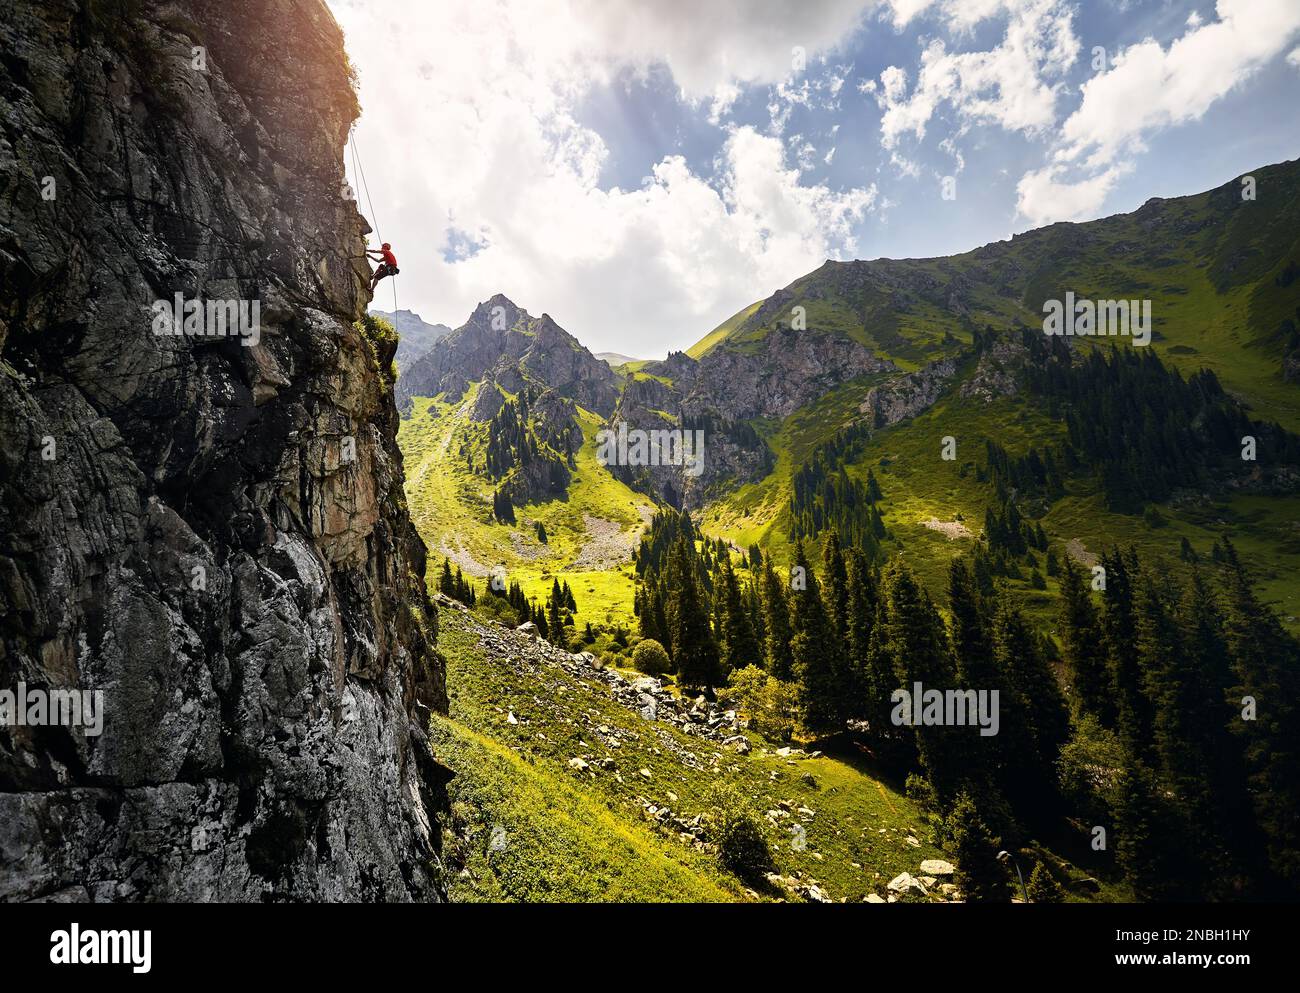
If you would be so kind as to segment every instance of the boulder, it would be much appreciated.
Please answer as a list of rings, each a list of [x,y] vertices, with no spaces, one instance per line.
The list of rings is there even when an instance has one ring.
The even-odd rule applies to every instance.
[[[905,872],[897,876],[887,884],[887,889],[895,893],[905,893],[911,891],[921,895],[928,895],[926,888],[917,878]]]

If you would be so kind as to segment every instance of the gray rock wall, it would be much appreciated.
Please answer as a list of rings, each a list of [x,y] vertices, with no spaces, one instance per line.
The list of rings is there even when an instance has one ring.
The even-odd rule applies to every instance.
[[[442,660],[435,654],[436,616],[423,587],[424,549],[406,514],[389,368],[395,343],[373,342],[352,326],[369,304],[362,253],[366,224],[342,193],[344,140],[358,109],[349,84],[342,35],[321,0],[96,0],[15,0],[0,19],[0,551],[0,686],[103,691],[103,734],[75,727],[0,727],[0,900],[401,900],[439,897],[436,818],[444,779],[426,744],[428,712],[446,708]],[[151,304],[183,296],[259,302],[260,339],[155,335]]]

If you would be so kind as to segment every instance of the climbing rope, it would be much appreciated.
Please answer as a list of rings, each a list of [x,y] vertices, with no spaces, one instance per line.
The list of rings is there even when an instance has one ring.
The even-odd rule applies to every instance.
[[[382,245],[383,240],[378,219],[368,187],[364,171],[361,165],[358,147],[355,137],[355,125],[349,132],[349,142],[351,146],[354,176],[359,177],[370,209],[370,218],[374,225],[375,233]],[[388,278],[392,286],[393,296],[393,308],[394,320],[396,320],[397,309],[396,276],[391,274]]]

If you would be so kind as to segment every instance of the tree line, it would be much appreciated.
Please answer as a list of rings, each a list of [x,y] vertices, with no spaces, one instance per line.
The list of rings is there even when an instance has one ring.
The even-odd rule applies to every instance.
[[[657,515],[637,552],[639,633],[662,644],[681,685],[712,688],[756,666],[787,690],[793,719],[810,736],[845,736],[870,752],[885,773],[903,778],[948,841],[984,835],[1007,846],[1060,832],[1072,820],[1081,856],[1114,866],[1141,899],[1190,899],[1295,894],[1300,880],[1300,645],[1256,594],[1231,544],[1221,542],[1208,565],[1142,563],[1134,551],[1111,550],[1098,563],[1105,572],[1085,571],[1067,556],[1052,569],[1061,579],[1055,638],[1037,629],[990,569],[987,548],[952,561],[942,601],[936,602],[901,556],[879,565],[829,531],[818,564],[799,540],[787,572],[756,548],[734,558],[729,545],[700,535],[686,513],[664,511]],[[894,691],[920,682],[925,688],[999,691],[1000,733],[984,738],[972,727],[899,725],[894,720]],[[973,899],[1005,899],[1005,872],[976,865],[966,883]]]

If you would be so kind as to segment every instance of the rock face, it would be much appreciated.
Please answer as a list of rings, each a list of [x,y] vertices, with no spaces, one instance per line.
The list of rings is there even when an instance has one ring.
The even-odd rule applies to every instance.
[[[784,418],[851,379],[897,370],[895,364],[845,336],[778,328],[751,348],[716,347],[698,361],[680,351],[646,367],[645,372],[654,378],[631,380],[625,388],[613,420],[644,431],[682,429],[703,431],[703,457],[699,464],[619,467],[614,472],[631,486],[674,506],[695,510],[723,489],[764,478],[772,469],[776,458],[747,421],[757,418]]]
[[[779,328],[763,338],[754,351],[716,347],[701,359],[686,401],[687,411],[714,409],[726,412],[729,418],[739,420],[760,417],[784,417],[809,404],[850,379],[898,369],[891,360],[878,358],[870,349],[849,338],[839,335]]]
[[[449,400],[460,398],[470,382],[481,380],[490,369],[498,382],[514,392],[526,379],[551,387],[561,395],[604,417],[612,412],[617,395],[618,378],[609,365],[596,358],[547,314],[535,319],[500,293],[478,306],[465,324],[435,344],[429,353],[414,363],[398,385],[398,402],[406,406],[413,396],[432,396],[445,392]]]
[[[369,302],[361,253],[366,224],[342,194],[344,141],[356,112],[338,27],[320,0],[187,0],[166,6],[17,0],[0,20],[0,430],[0,687],[103,691],[102,734],[73,726],[0,726],[0,900],[390,900],[439,898],[436,818],[446,781],[426,742],[429,711],[446,709],[443,667],[432,646],[437,619],[422,582],[425,552],[406,515],[389,369],[395,346],[354,328]],[[157,335],[151,305],[181,292],[186,299],[257,301],[261,328],[255,337]]]
[[[916,416],[930,408],[948,387],[956,374],[956,363],[949,358],[929,364],[915,372],[899,376],[878,387],[871,389],[859,409],[862,414],[871,418],[876,427],[885,427]]]

